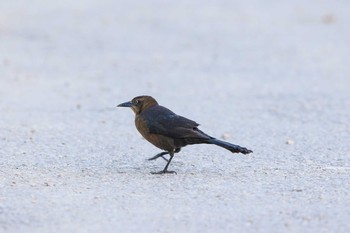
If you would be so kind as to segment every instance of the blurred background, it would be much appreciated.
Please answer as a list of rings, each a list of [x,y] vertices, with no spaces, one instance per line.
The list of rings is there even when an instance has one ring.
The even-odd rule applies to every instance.
[[[34,1],[30,3],[24,1],[1,1],[0,31],[1,35],[1,99],[9,105],[22,104],[24,96],[32,107],[44,107],[57,108],[80,104],[87,107],[91,104],[112,105],[110,98],[114,97],[115,101],[144,93],[171,99],[178,98],[181,102],[189,97],[181,97],[180,93],[193,94],[194,102],[205,98],[207,102],[222,98],[240,96],[245,92],[247,98],[254,96],[300,94],[314,95],[345,91],[349,83],[347,66],[349,34],[347,28],[349,21],[348,11],[349,7],[345,1],[327,1],[317,0],[306,3],[299,1],[288,2],[266,1],[125,1],[50,1]]]
[[[85,232],[91,229],[111,231],[118,226],[124,231],[138,230],[168,232],[186,230],[208,232],[256,231],[279,232],[304,230],[344,232],[348,231],[349,184],[344,185],[350,171],[350,69],[349,65],[350,47],[350,2],[321,0],[303,1],[240,1],[157,1],[87,1],[1,0],[0,5],[0,168],[2,174],[0,197],[0,230],[35,230],[44,232],[48,229]],[[126,109],[115,109],[116,105],[143,94],[152,95],[161,104],[184,116],[196,120],[205,132],[253,149],[255,153],[250,157],[232,156],[225,151],[208,146],[187,148],[173,163],[179,174],[176,178],[155,178],[148,173],[163,166],[162,162],[147,163],[143,160],[158,152],[155,148],[143,141],[133,125],[133,113]],[[163,202],[173,193],[163,184],[172,179],[172,189],[185,195]],[[155,197],[154,188],[162,194],[159,200]],[[173,216],[166,214],[175,208],[178,215]],[[302,192],[302,196],[295,197],[295,192]],[[107,218],[95,217],[96,212]],[[314,202],[316,193],[322,195]],[[144,203],[140,211],[137,203]],[[193,172],[191,180],[185,177]],[[131,192],[141,193],[130,197]],[[182,202],[190,208],[181,207]],[[87,187],[94,191],[85,192]],[[272,195],[271,202],[265,202]]]

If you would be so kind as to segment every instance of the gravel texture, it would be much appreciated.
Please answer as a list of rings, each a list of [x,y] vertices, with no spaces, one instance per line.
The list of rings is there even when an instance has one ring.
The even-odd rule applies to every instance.
[[[0,232],[75,232],[253,232],[350,232],[350,30],[350,1],[243,1],[155,1],[43,1],[0,1]],[[163,105],[182,115],[201,123],[201,129],[209,134],[252,149],[254,153],[250,155],[233,154],[216,146],[204,145],[185,147],[174,159],[169,169],[177,171],[177,175],[150,175],[151,171],[161,170],[166,163],[161,159],[152,162],[145,160],[160,151],[141,138],[134,126],[132,110],[115,108],[118,104],[141,94],[152,95]]]

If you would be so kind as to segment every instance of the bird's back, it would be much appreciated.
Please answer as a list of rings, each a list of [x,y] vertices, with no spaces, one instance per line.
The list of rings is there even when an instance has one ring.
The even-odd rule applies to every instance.
[[[136,126],[140,132],[145,130],[146,126],[148,134],[155,135],[159,135],[167,137],[173,140],[175,147],[182,147],[190,144],[203,143],[207,140],[213,138],[200,131],[197,127],[200,125],[194,121],[178,115],[166,108],[160,105],[156,105],[144,111],[137,116],[135,120]],[[149,137],[151,135],[146,135]]]

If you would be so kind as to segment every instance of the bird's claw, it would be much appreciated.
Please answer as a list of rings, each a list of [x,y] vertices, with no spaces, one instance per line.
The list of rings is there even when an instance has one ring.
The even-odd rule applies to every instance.
[[[178,174],[174,171],[162,170],[163,171],[156,172],[152,172],[150,173],[154,175],[169,174]]]

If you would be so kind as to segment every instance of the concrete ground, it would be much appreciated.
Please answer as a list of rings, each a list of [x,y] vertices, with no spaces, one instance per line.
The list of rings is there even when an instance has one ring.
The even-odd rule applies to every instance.
[[[0,2],[0,232],[239,232],[350,232],[350,30],[350,2],[346,1],[208,1],[111,1],[34,1],[15,0]],[[118,104],[141,94],[153,95],[161,103],[179,114],[201,123],[201,129],[209,134],[252,149],[254,153],[250,155],[233,154],[216,146],[204,145],[186,147],[174,159],[170,169],[177,171],[177,175],[150,175],[151,171],[161,170],[166,163],[161,159],[150,162],[145,160],[160,151],[141,138],[134,126],[132,110],[115,108]]]

